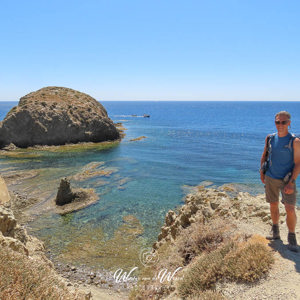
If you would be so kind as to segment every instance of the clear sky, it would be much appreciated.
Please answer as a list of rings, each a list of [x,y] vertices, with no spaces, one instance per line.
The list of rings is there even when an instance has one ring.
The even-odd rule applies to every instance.
[[[281,100],[300,101],[300,1],[265,0],[208,0],[204,1],[174,0],[74,0],[70,1],[58,0],[25,0],[14,1],[0,0],[0,100],[16,100],[28,93],[46,86],[62,86],[72,88],[89,94],[99,100]]]

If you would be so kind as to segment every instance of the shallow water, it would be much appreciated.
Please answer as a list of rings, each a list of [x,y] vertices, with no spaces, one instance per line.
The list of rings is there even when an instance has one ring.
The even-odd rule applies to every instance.
[[[263,187],[259,179],[258,169],[265,136],[276,129],[273,123],[274,113],[284,109],[292,112],[292,128],[300,128],[300,108],[299,103],[258,102],[102,102],[114,122],[122,122],[127,134],[120,144],[103,149],[81,149],[81,151],[35,151],[14,157],[0,157],[0,167],[3,173],[19,170],[36,170],[36,176],[25,180],[22,184],[16,183],[14,188],[24,191],[29,195],[43,197],[44,201],[30,209],[30,214],[39,216],[30,225],[30,231],[43,240],[54,255],[62,260],[112,268],[139,264],[138,255],[141,248],[151,245],[157,237],[167,211],[181,204],[188,186],[194,186],[203,181],[209,181],[218,186],[229,183],[236,183],[240,190],[248,191],[254,194],[263,192]],[[63,217],[50,212],[43,212],[56,193],[60,178],[70,176],[73,187],[94,188],[100,199],[97,203],[85,209]],[[4,116],[10,105],[3,106],[0,102],[0,115]],[[129,141],[140,136],[147,138],[137,141]],[[144,113],[150,114],[150,118],[142,118]]]

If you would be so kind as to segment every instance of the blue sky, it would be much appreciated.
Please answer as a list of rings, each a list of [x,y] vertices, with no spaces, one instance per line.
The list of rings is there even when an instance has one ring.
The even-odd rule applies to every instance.
[[[300,2],[271,0],[223,1],[132,0],[82,1],[47,0],[31,1],[8,1],[0,0],[0,36],[1,40],[0,55],[0,100],[17,100],[23,95],[46,86],[65,86],[87,93],[99,100],[281,100],[300,101]]]

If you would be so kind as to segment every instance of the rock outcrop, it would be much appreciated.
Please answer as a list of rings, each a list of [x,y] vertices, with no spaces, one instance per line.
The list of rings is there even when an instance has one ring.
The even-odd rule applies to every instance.
[[[0,175],[0,204],[4,204],[10,201],[10,196],[5,182],[3,178]]]
[[[56,208],[56,212],[59,214],[64,215],[71,212],[77,211],[95,203],[99,198],[93,189],[82,189],[84,188],[76,189],[71,188],[69,179],[63,178],[61,180],[57,195],[55,199]]]
[[[157,249],[163,245],[166,242],[174,240],[181,234],[182,230],[197,222],[198,223],[204,224],[209,220],[213,218],[220,218],[220,217],[232,220],[242,220],[251,217],[256,217],[265,222],[270,223],[269,205],[265,202],[264,195],[252,196],[248,193],[240,192],[236,192],[236,196],[229,196],[226,192],[212,188],[206,188],[199,186],[197,191],[186,196],[184,205],[176,212],[171,210],[166,214],[164,226],[161,227],[161,231],[156,242],[154,243],[153,248]]]
[[[120,135],[118,130],[108,116],[104,107],[93,98],[88,95],[68,88],[60,87],[46,87],[28,94],[20,99],[19,104],[11,110],[0,124],[0,148],[13,144],[19,147],[24,148],[36,145],[61,145],[70,143],[89,142],[99,142],[119,139]]]
[[[28,236],[24,228],[18,225],[16,220],[11,210],[0,206],[0,246],[6,246],[11,249],[18,252],[28,255],[29,251],[25,246],[28,240]]]
[[[45,278],[51,278],[48,283],[50,291],[52,287],[56,289],[59,287],[66,294],[70,293],[70,297],[66,297],[66,299],[90,299],[91,295],[90,293],[85,293],[75,288],[70,289],[70,291],[67,291],[67,284],[72,285],[56,273],[53,264],[46,256],[44,243],[32,236],[27,234],[26,229],[19,225],[12,212],[10,209],[3,207],[0,203],[0,238],[1,268],[4,270],[1,275],[7,277],[8,281],[1,282],[0,299],[4,294],[6,299],[26,299],[22,296],[18,297],[19,288],[28,284],[28,288],[27,292],[31,290],[31,286],[37,286],[41,285],[41,280],[45,280]],[[16,278],[21,268],[22,274],[21,279],[14,281],[13,275]],[[34,277],[30,276],[31,273],[38,274],[34,272],[41,272],[35,278],[39,279],[38,281],[34,281]],[[28,299],[38,299],[35,297],[28,297]],[[14,269],[16,265],[20,269],[18,270]],[[9,297],[13,294],[18,296],[13,297]],[[46,291],[45,294],[50,294],[51,292]],[[47,297],[41,297],[44,299],[51,299]],[[21,293],[26,294],[23,289]],[[46,275],[42,273],[46,271]]]
[[[56,202],[56,205],[64,205],[70,203],[74,200],[75,196],[71,189],[69,180],[66,178],[62,178],[64,179],[61,179],[60,185],[58,189],[58,191],[55,202]]]

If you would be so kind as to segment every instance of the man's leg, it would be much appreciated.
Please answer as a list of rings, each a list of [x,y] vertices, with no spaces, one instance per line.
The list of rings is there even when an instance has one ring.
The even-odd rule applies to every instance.
[[[290,204],[285,204],[286,216],[286,222],[288,229],[290,233],[295,233],[295,231],[297,219],[295,211],[295,206]]]
[[[286,194],[283,192],[282,194],[283,198],[283,202],[285,206],[286,214],[286,223],[289,231],[288,236],[288,249],[295,252],[298,252],[297,240],[296,239],[295,231],[297,219],[295,208],[296,200],[296,190],[295,193],[291,194]]]
[[[273,225],[278,225],[279,221],[279,203],[278,201],[276,202],[271,202],[270,205],[270,209],[271,217]]]
[[[278,222],[279,224],[279,203],[278,201],[276,202],[271,202],[270,205],[270,210],[272,222],[273,223],[271,231],[271,235],[266,237],[269,241],[270,240],[280,239],[279,227]]]
[[[265,178],[265,184],[266,200],[270,205],[270,210],[272,222],[273,223],[271,231],[271,235],[266,237],[267,239],[271,240],[280,239],[279,226],[279,194],[281,182],[280,180],[272,179],[271,177],[267,176]]]

